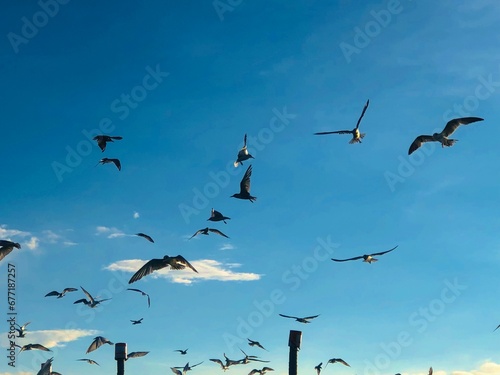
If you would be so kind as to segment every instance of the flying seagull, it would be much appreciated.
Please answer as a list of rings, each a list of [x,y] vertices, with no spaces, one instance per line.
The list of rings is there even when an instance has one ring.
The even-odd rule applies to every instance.
[[[237,159],[234,163],[235,168],[236,167],[241,164],[242,166],[243,164],[242,162],[251,158],[255,158],[253,156],[249,154],[247,148],[246,144],[247,140],[247,134],[245,134],[244,139],[244,143],[243,147],[239,150],[237,157]]]
[[[252,340],[248,338],[246,339],[250,342],[247,343],[251,346],[256,346],[262,349],[267,351],[267,349],[266,349],[257,341]]]
[[[71,292],[77,291],[79,289],[73,288],[65,288],[62,292],[54,291],[52,291],[46,294],[45,297],[50,296],[57,296],[57,298],[62,298],[66,293]]]
[[[203,361],[191,366],[190,367],[189,362],[183,367],[174,367],[174,369],[183,369],[182,374],[185,375],[187,371],[193,370],[192,369],[192,368],[197,366],[203,363]]]
[[[318,315],[301,318],[300,317],[290,316],[282,314],[278,314],[281,316],[286,318],[290,318],[294,319],[298,322],[305,323],[310,323],[309,319],[310,320],[313,319],[319,316],[319,313]]]
[[[267,372],[269,371],[273,371],[275,370],[269,367],[263,367],[262,369],[258,370],[259,369],[254,369],[250,371],[248,375],[253,375],[259,373],[257,374],[263,375]]]
[[[20,328],[16,328],[16,330],[18,333],[18,338],[24,338],[26,334],[26,328],[30,323],[29,321],[22,326],[18,325],[20,324],[14,323]]]
[[[113,343],[106,338],[105,338],[101,336],[96,336],[93,341],[88,348],[86,352],[86,354],[87,354],[97,349],[104,344],[114,345],[114,343]]]
[[[129,281],[129,284],[139,280],[143,277],[163,268],[170,266],[171,269],[176,270],[182,270],[187,266],[195,272],[198,273],[198,271],[183,257],[180,255],[173,257],[166,255],[161,259],[153,259],[144,264],[131,278]]]
[[[240,199],[245,199],[249,200],[252,202],[258,198],[250,195],[250,179],[252,172],[252,165],[250,165],[247,169],[240,183],[240,193],[233,194],[231,197],[234,197]]]
[[[173,367],[171,367],[172,372],[177,375],[185,375],[184,373],[179,370]]]
[[[98,142],[97,143],[100,149],[104,152],[106,148],[106,143],[108,142],[112,142],[115,140],[120,140],[123,138],[120,136],[115,136],[101,135],[97,135],[92,139]]]
[[[102,158],[97,165],[99,164],[114,163],[118,170],[121,171],[121,164],[119,159],[113,158]]]
[[[173,350],[176,352],[180,352],[181,355],[185,355],[187,354],[187,350],[189,349],[184,349],[186,350]]]
[[[22,346],[15,344],[15,346],[21,348],[19,352],[19,353],[25,351],[32,350],[36,350],[51,351],[51,350],[40,344],[29,344]]]
[[[461,125],[465,125],[476,122],[485,120],[477,117],[465,117],[451,120],[447,123],[445,127],[441,133],[435,133],[432,135],[421,135],[416,138],[410,146],[408,153],[408,155],[412,154],[415,151],[424,143],[433,141],[441,143],[442,147],[452,147],[457,140],[447,138]]]
[[[84,288],[80,286],[80,287],[87,297],[89,299],[80,299],[74,302],[74,304],[81,303],[83,303],[91,308],[95,308],[99,303],[112,299],[110,298],[109,298],[101,300],[97,300],[92,297],[89,292],[87,292]]]
[[[37,373],[37,375],[61,375],[61,374],[57,372],[51,371],[51,366],[53,361],[53,357],[49,359],[44,363],[42,364],[41,368]]]
[[[325,366],[325,370],[327,366],[330,363],[334,364],[335,363],[340,363],[346,366],[350,367],[350,365],[342,359],[340,358],[333,358],[329,360]]]
[[[143,318],[138,319],[140,320],[129,320],[133,323],[131,324],[134,325],[141,324],[143,319]]]
[[[249,361],[254,361],[268,363],[269,361],[258,359],[260,357],[252,355],[247,355],[240,347],[240,351],[245,355],[245,357],[237,362],[240,364],[247,364],[251,362]]]
[[[221,366],[222,370],[226,371],[229,367],[231,365],[225,364],[219,359],[208,359],[211,361],[217,363]]]
[[[146,355],[150,352],[146,351],[140,351],[136,352],[132,352],[127,355],[127,359],[141,357]]]
[[[217,229],[211,228],[206,227],[206,228],[198,230],[197,232],[190,237],[190,239],[194,237],[199,234],[208,235],[210,231],[211,232],[215,233],[222,236],[226,238],[230,238],[229,237]]]
[[[149,242],[154,243],[154,240],[149,235],[142,233],[137,233],[136,236],[139,236],[144,238],[149,241]]]
[[[148,309],[150,306],[150,296],[146,293],[141,290],[132,288],[127,288],[127,290],[135,291],[140,293],[144,296],[147,296],[148,304]]]
[[[87,359],[85,358],[83,359],[76,359],[79,361],[85,361],[89,363],[90,364],[94,364],[100,366],[97,362],[91,359]]]
[[[21,244],[6,240],[0,240],[0,261],[13,251],[14,248],[21,249]]]
[[[353,260],[363,259],[363,263],[364,262],[370,263],[378,261],[378,259],[372,257],[375,256],[382,255],[390,252],[396,249],[399,246],[395,246],[395,247],[389,250],[377,253],[367,254],[369,255],[364,255],[346,259],[336,259],[332,258],[333,261],[340,262],[348,261]]]
[[[317,371],[317,375],[320,375],[320,373],[322,369],[322,362],[321,362],[316,366],[313,368]]]
[[[226,217],[219,212],[215,210],[212,207],[211,213],[211,217],[208,219],[207,220],[216,222],[217,221],[222,221],[227,224],[228,223],[224,220],[228,220],[231,218],[227,217]]]
[[[351,144],[357,143],[361,143],[361,139],[365,138],[365,133],[360,133],[359,131],[359,127],[361,120],[363,117],[369,104],[369,100],[368,99],[363,109],[360,117],[359,118],[355,128],[352,130],[345,130],[335,131],[325,132],[313,133],[316,135],[337,134],[352,134],[352,139],[348,142]]]

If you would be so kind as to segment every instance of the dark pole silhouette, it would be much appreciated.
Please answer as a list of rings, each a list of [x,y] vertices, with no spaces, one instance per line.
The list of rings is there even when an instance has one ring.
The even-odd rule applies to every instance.
[[[127,358],[127,344],[125,343],[116,343],[115,346],[115,359],[117,362],[117,375],[124,375],[124,365],[125,361]]]
[[[289,341],[288,345],[290,346],[289,353],[289,375],[297,375],[297,355],[299,348],[300,350],[301,338],[302,332],[300,331],[290,330]]]

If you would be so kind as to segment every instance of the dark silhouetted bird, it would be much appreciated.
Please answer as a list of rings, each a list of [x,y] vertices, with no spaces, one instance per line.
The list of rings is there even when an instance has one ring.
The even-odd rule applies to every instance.
[[[316,369],[317,375],[320,375],[322,368],[322,362],[321,362],[316,366],[314,367],[315,371]]]
[[[51,366],[53,361],[53,357],[49,359],[44,363],[42,364],[41,368],[37,373],[37,375],[61,375],[61,374],[57,372],[51,371]]]
[[[499,325],[493,330],[496,331],[499,327],[500,329],[500,325]]]
[[[334,364],[335,363],[340,363],[346,366],[350,367],[350,365],[342,359],[340,358],[333,358],[329,360],[325,366],[325,370],[327,366],[330,363]]]
[[[229,369],[229,365],[224,364],[220,359],[208,359],[211,361],[217,363],[221,366],[222,370],[227,371],[225,370]]]
[[[121,171],[121,164],[119,159],[113,158],[102,158],[99,162],[98,164],[114,163],[118,170]]]
[[[187,354],[187,350],[189,349],[184,349],[186,350],[173,350],[176,352],[180,352],[181,355],[185,355]]]
[[[20,338],[24,338],[26,334],[26,328],[30,323],[29,321],[22,326],[16,323],[16,325],[20,328],[16,328],[16,330],[18,333],[17,337]]]
[[[483,120],[482,118],[474,117],[465,117],[451,120],[447,123],[445,127],[441,133],[435,133],[432,135],[421,135],[416,138],[410,146],[408,153],[408,155],[412,154],[416,150],[425,142],[440,142],[443,147],[452,147],[457,140],[447,138],[461,125],[465,125]]]
[[[148,306],[149,309],[150,305],[150,296],[146,293],[141,290],[132,288],[127,288],[127,290],[129,290],[141,293],[143,296],[147,296]]]
[[[139,280],[143,277],[163,268],[170,266],[171,269],[176,270],[183,270],[186,266],[194,271],[194,272],[198,273],[198,271],[183,257],[180,255],[173,257],[166,255],[161,259],[153,259],[144,264],[131,278],[129,281],[129,284]]]
[[[45,297],[50,296],[57,296],[57,298],[62,298],[66,293],[71,292],[77,291],[77,289],[75,288],[65,288],[62,292],[54,291],[52,291],[46,294]]]
[[[99,300],[94,299],[90,294],[90,293],[86,291],[83,287],[80,287],[87,297],[89,299],[80,299],[74,302],[74,304],[81,303],[83,303],[91,308],[95,308],[100,303],[111,299],[111,298]]]
[[[85,358],[83,359],[76,359],[79,361],[85,361],[89,363],[90,364],[94,364],[100,366],[97,362],[91,359],[87,359]]]
[[[193,368],[203,363],[203,361],[191,366],[190,366],[188,361],[185,366],[181,367],[174,367],[174,369],[182,369],[182,374],[184,375]]]
[[[245,357],[237,362],[240,364],[247,364],[253,361],[268,363],[269,361],[259,359],[259,357],[258,356],[250,355],[246,354],[240,347],[240,351],[244,354]]]
[[[6,240],[0,240],[0,261],[13,251],[14,248],[21,249],[21,245],[18,243]]]
[[[233,194],[231,197],[234,197],[240,199],[245,199],[249,200],[252,202],[258,198],[250,195],[250,185],[251,187],[250,179],[252,172],[252,165],[250,165],[247,169],[240,183],[240,193]]]
[[[226,217],[219,212],[217,211],[212,208],[211,213],[211,217],[208,219],[207,220],[216,222],[218,221],[222,221],[227,224],[228,223],[224,220],[228,220],[231,218],[227,217]]]
[[[132,352],[127,355],[127,359],[133,358],[142,357],[148,354],[150,352],[146,351],[138,351],[136,352]]]
[[[273,371],[275,370],[269,367],[263,367],[263,368],[259,370],[260,369],[254,369],[250,371],[248,375],[252,375],[257,374],[263,375],[267,372],[269,371]]]
[[[15,344],[15,346],[21,348],[19,352],[19,353],[25,351],[32,350],[36,350],[51,351],[51,350],[40,344],[30,344],[32,343],[22,346]]]
[[[340,262],[363,259],[363,263],[364,262],[370,263],[378,261],[378,259],[372,257],[375,256],[382,255],[390,252],[396,249],[399,246],[395,246],[395,247],[389,250],[377,253],[369,254],[346,259],[336,259],[332,258],[333,261]]]
[[[88,348],[86,352],[86,354],[87,354],[97,349],[104,344],[114,345],[114,343],[113,343],[106,338],[105,338],[101,336],[96,336],[93,341]]]
[[[149,235],[142,233],[137,233],[136,236],[139,236],[144,238],[149,241],[149,242],[154,243],[154,240]]]
[[[242,166],[243,164],[242,162],[251,158],[255,158],[253,156],[249,154],[247,148],[246,144],[247,140],[247,136],[245,133],[244,138],[244,143],[243,147],[239,150],[237,157],[237,159],[234,163],[235,168],[236,167],[241,164]]]
[[[335,131],[325,132],[313,133],[316,135],[337,134],[352,134],[352,139],[348,142],[351,144],[357,143],[361,143],[361,139],[363,139],[365,135],[365,133],[360,133],[359,131],[359,127],[361,120],[363,117],[369,104],[369,100],[367,100],[367,101],[358,120],[356,127],[352,130],[345,130]]]
[[[133,323],[131,324],[134,325],[141,324],[143,319],[143,318],[138,319],[140,320],[129,320]]]
[[[250,342],[248,342],[248,345],[252,346],[256,346],[262,349],[267,351],[267,349],[266,349],[257,341],[252,340],[248,338],[246,339]]]
[[[124,139],[120,136],[115,136],[101,135],[97,135],[92,139],[96,141],[97,141],[98,146],[99,146],[103,153],[105,151],[107,142],[112,142],[115,140],[119,140]]]
[[[206,227],[208,228],[201,229],[196,232],[190,238],[190,239],[194,237],[199,234],[208,235],[210,231],[224,237],[229,238],[229,237],[220,231],[216,229]]]
[[[290,318],[294,319],[298,322],[305,323],[310,323],[309,319],[310,320],[311,320],[319,316],[319,313],[318,315],[301,318],[300,317],[290,316],[282,314],[278,314],[281,316],[286,318]]]

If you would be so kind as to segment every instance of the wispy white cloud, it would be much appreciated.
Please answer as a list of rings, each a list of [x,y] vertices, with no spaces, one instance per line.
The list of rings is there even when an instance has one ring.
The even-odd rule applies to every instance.
[[[12,238],[17,236],[22,237],[26,237],[32,234],[29,232],[24,231],[15,229],[8,229],[6,225],[2,224],[1,226],[0,224],[0,239],[6,239],[8,240]]]
[[[69,241],[65,241],[64,240],[63,245],[68,246],[74,246],[78,244],[75,242]]]
[[[488,361],[480,365],[479,369],[468,371],[463,371],[459,370],[451,372],[451,375],[496,375],[500,374],[500,364]]]
[[[96,235],[107,235],[107,238],[115,238],[120,237],[127,236],[125,233],[118,229],[114,227],[98,226],[96,228]]]
[[[133,217],[134,219],[138,219],[140,216],[139,212],[136,211],[133,213]]]
[[[231,244],[227,243],[223,244],[219,249],[220,250],[234,250],[236,247]]]
[[[62,237],[51,230],[45,230],[42,232],[44,236],[44,241],[48,242],[53,244],[58,242],[61,238]]]
[[[81,338],[89,336],[93,336],[100,333],[100,331],[94,330],[72,329],[62,329],[58,330],[44,330],[32,331],[28,330],[26,334],[27,339],[29,336],[29,342],[34,343],[38,343],[48,348],[59,347],[63,347],[69,342],[75,341]],[[7,333],[2,333],[0,340],[0,347],[7,348],[9,344],[7,337]]]
[[[34,236],[32,236],[28,242],[24,243],[24,244],[27,248],[31,250],[34,250],[38,249],[39,245],[39,241],[40,242],[38,238]]]
[[[261,275],[255,273],[235,272],[232,269],[242,266],[239,264],[233,263],[225,264],[215,260],[207,259],[202,259],[189,262],[198,270],[198,273],[188,270],[171,270],[166,268],[155,272],[147,276],[151,278],[165,278],[175,283],[190,284],[197,281],[213,280],[224,281],[253,281],[261,279]],[[146,263],[146,260],[134,259],[129,260],[122,260],[108,265],[105,269],[112,271],[121,271],[134,273]]]

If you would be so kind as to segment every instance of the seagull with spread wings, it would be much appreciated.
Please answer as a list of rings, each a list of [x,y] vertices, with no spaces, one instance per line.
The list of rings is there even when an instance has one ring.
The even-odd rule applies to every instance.
[[[239,150],[237,157],[237,159],[234,163],[235,168],[236,167],[239,165],[243,165],[243,163],[242,162],[251,158],[255,158],[251,155],[250,155],[247,149],[246,142],[247,144],[247,134],[245,134],[244,137],[244,143],[243,147]]]
[[[340,363],[348,367],[351,367],[347,362],[340,358],[333,358],[329,360],[325,366],[325,370],[327,366],[330,363],[334,364],[335,363]]]
[[[97,300],[92,297],[89,292],[87,292],[84,288],[80,286],[80,287],[87,297],[87,299],[80,299],[74,302],[74,304],[81,303],[83,303],[91,308],[95,308],[99,303],[112,299],[110,298],[99,300]]]
[[[359,118],[355,128],[352,130],[347,130],[333,131],[325,132],[313,133],[316,135],[338,134],[352,134],[352,139],[348,142],[351,144],[358,143],[362,143],[361,140],[365,137],[365,133],[360,133],[359,128],[360,123],[367,109],[369,104],[369,100],[368,99],[363,109],[360,117]]]
[[[217,229],[211,228],[206,227],[206,228],[198,230],[195,234],[194,234],[188,239],[191,239],[197,235],[199,234],[208,235],[210,231],[226,238],[230,238],[229,237]]]
[[[232,195],[231,197],[234,197],[240,199],[245,199],[249,200],[252,202],[258,198],[256,197],[251,196],[250,191],[250,185],[251,187],[250,179],[252,172],[252,165],[250,165],[247,169],[240,183],[240,192]]]
[[[79,361],[85,361],[90,364],[94,364],[100,366],[97,362],[91,359],[84,358],[82,359],[76,359]]]
[[[226,224],[228,223],[224,220],[228,220],[231,218],[227,217],[226,217],[219,212],[215,210],[212,207],[211,213],[211,217],[208,219],[207,220],[216,222],[217,221],[222,221]]]
[[[246,339],[250,342],[248,342],[248,345],[252,346],[256,346],[262,349],[267,351],[267,349],[266,349],[257,341],[252,340],[248,338]]]
[[[114,343],[108,340],[108,339],[101,336],[96,336],[93,341],[88,348],[86,352],[86,354],[87,354],[97,349],[104,344],[114,345]]]
[[[263,367],[263,368],[259,370],[260,369],[254,369],[250,371],[248,375],[252,375],[257,374],[263,375],[267,372],[269,371],[273,371],[275,370],[269,367]]]
[[[110,163],[114,163],[118,170],[121,171],[121,163],[119,159],[113,158],[102,158],[97,165],[102,164]]]
[[[149,242],[154,243],[154,241],[151,236],[148,235],[143,233],[137,233],[136,236],[139,236],[144,238],[149,241]]]
[[[182,369],[182,374],[185,375],[187,372],[188,371],[192,370],[192,368],[197,366],[203,363],[203,361],[191,366],[190,366],[188,361],[185,366],[181,367],[173,367],[173,369]]]
[[[127,290],[138,292],[142,294],[143,296],[147,296],[148,305],[148,309],[150,306],[150,298],[149,294],[148,294],[141,290],[133,288],[127,288]]]
[[[372,263],[377,261],[379,260],[373,257],[385,254],[390,252],[394,250],[398,247],[398,245],[393,248],[389,250],[381,252],[369,254],[367,254],[360,256],[355,257],[346,259],[336,259],[332,258],[333,261],[338,262],[343,262],[347,261],[363,259],[363,262]]]
[[[112,142],[115,140],[119,140],[124,139],[120,136],[116,136],[100,135],[95,135],[97,136],[93,137],[93,140],[97,141],[97,143],[99,147],[102,151],[103,152],[105,151],[107,142]]]
[[[142,324],[142,322],[143,318],[138,319],[140,320],[130,320],[132,323],[132,325]]]
[[[178,352],[182,355],[186,355],[187,354],[187,350],[189,349],[184,349],[186,350],[175,350],[173,351]]]
[[[139,351],[135,352],[132,352],[127,355],[127,360],[131,358],[135,358],[142,357],[148,354],[150,352],[148,351]]]
[[[57,296],[57,298],[62,298],[65,294],[69,292],[73,292],[78,290],[77,288],[73,288],[69,287],[71,288],[66,288],[61,292],[56,291],[52,291],[46,294],[45,297],[50,296]]]
[[[24,351],[32,350],[36,350],[51,351],[51,350],[40,344],[30,344],[32,343],[22,346],[15,344],[15,346],[21,348],[19,352],[20,353]]]
[[[19,324],[15,323],[19,328],[16,328],[16,330],[18,333],[18,338],[24,338],[26,335],[26,327],[32,322],[28,322],[21,326]]]
[[[477,117],[464,117],[450,120],[446,125],[444,129],[439,133],[435,133],[432,135],[421,135],[416,138],[410,146],[408,153],[408,155],[412,154],[415,151],[422,146],[423,143],[428,142],[440,142],[442,147],[452,147],[457,140],[455,139],[449,139],[448,137],[453,134],[456,129],[461,125],[465,125],[476,122],[485,120]]]
[[[246,354],[240,347],[240,351],[245,355],[245,357],[237,362],[240,364],[247,364],[253,361],[268,363],[269,361],[258,359],[259,357],[254,355],[250,355]]]
[[[278,314],[281,316],[286,318],[290,318],[294,319],[298,322],[303,323],[310,323],[309,319],[310,320],[313,319],[319,316],[319,313],[318,315],[301,318],[301,317],[290,316],[282,314]]]
[[[14,248],[21,249],[21,245],[18,243],[6,240],[0,240],[0,261],[13,251]]]
[[[225,371],[230,368],[228,367],[231,366],[226,363],[225,365],[220,359],[208,359],[211,361],[220,365],[223,371]]]
[[[199,272],[183,257],[179,255],[172,257],[166,255],[161,259],[153,259],[144,264],[131,278],[128,283],[130,284],[139,280],[143,277],[148,275],[156,271],[164,268],[169,267],[174,270],[182,270],[187,267],[197,273]]]
[[[316,366],[314,367],[315,371],[316,369],[317,375],[320,375],[322,368],[322,362],[321,362]]]

